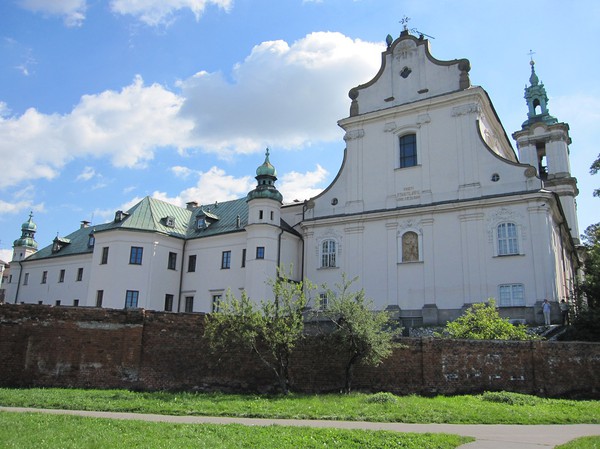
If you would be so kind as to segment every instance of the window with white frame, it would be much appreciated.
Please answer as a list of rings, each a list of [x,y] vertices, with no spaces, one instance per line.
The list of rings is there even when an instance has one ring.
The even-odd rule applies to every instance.
[[[332,268],[336,267],[337,249],[337,244],[335,240],[331,239],[326,239],[321,244],[321,268]]]
[[[212,297],[212,312],[215,313],[220,312],[220,304],[222,300],[222,295],[220,294],[214,294]]]
[[[320,293],[319,298],[318,310],[326,310],[328,307],[328,297],[327,293]]]
[[[507,222],[505,223],[500,223],[497,227],[497,234],[498,254],[499,256],[519,254],[518,238],[517,233],[517,227],[515,223]]]
[[[499,305],[503,307],[518,306],[525,306],[524,289],[523,284],[503,284],[499,286]]]

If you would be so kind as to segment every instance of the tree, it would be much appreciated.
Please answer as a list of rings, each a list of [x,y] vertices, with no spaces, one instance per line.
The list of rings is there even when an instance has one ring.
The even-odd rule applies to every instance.
[[[597,158],[592,164],[590,167],[590,174],[594,175],[598,173],[599,170],[600,172],[600,153]],[[593,196],[598,197],[600,197],[600,189],[595,189],[593,193]]]
[[[345,382],[344,391],[350,393],[353,377],[353,371],[356,363],[375,367],[391,354],[394,336],[400,329],[392,330],[390,315],[383,311],[373,312],[373,302],[365,298],[364,290],[354,292],[350,291],[351,284],[357,279],[348,280],[344,273],[341,284],[336,284],[337,292],[326,289],[327,303],[325,313],[334,325],[333,335],[342,350],[348,355],[345,366]]]
[[[576,298],[573,325],[562,339],[571,340],[600,341],[600,222],[587,227],[582,236],[582,242],[585,250],[583,260],[584,275],[582,281],[578,283],[575,294]],[[590,174],[595,175],[600,169],[600,154],[590,167]],[[594,189],[594,196],[600,197],[600,189]]]
[[[565,340],[594,341],[600,341],[600,224],[594,224],[587,227],[582,237],[582,241],[585,249],[584,256],[584,276],[577,286],[575,294],[575,308],[573,316],[572,325],[560,339]]]
[[[536,339],[539,337],[527,333],[525,326],[521,325],[513,325],[506,319],[500,317],[494,299],[489,299],[488,303],[477,303],[468,308],[460,317],[453,321],[448,323],[440,336],[444,338],[488,340],[531,340]]]
[[[225,300],[219,302],[219,311],[207,316],[205,327],[205,335],[213,351],[217,351],[233,347],[246,348],[253,352],[263,364],[267,366],[273,373],[283,394],[289,393],[289,362],[292,351],[303,334],[304,324],[303,312],[307,302],[305,288],[309,291],[312,287],[306,283],[292,281],[282,270],[278,270],[278,277],[270,282],[275,300],[263,300],[260,304],[256,304],[243,292],[239,300],[228,290]]]

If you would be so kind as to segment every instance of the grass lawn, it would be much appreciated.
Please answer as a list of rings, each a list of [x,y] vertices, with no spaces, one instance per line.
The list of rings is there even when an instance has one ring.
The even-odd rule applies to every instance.
[[[240,449],[271,448],[284,449],[301,448],[305,449],[320,448],[421,449],[452,449],[473,439],[443,434],[400,434],[395,432],[333,429],[321,429],[273,426],[268,427],[233,425],[202,425],[154,423],[32,413],[16,413],[0,412],[0,448],[68,449],[121,448],[155,448],[176,449],[181,448]]]
[[[30,389],[0,389],[0,405],[29,407],[187,415],[307,419],[356,420],[383,422],[477,424],[549,424],[600,423],[600,401],[583,401],[548,399],[512,393],[485,393],[481,395],[427,398],[415,396],[400,397],[385,393],[340,395],[336,394],[273,396],[191,393],[147,392],[133,392],[125,390]]]
[[[556,445],[556,449],[600,449],[600,436],[593,436],[589,437],[585,437],[579,438],[563,445],[557,446]]]

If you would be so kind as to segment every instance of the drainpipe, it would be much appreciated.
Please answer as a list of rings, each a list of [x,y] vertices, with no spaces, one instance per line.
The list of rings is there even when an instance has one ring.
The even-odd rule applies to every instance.
[[[186,246],[187,242],[187,239],[184,239],[182,250],[181,270],[180,275],[177,300],[178,298],[177,307],[177,311],[179,314],[180,310],[181,301],[182,287],[182,282],[184,269],[185,253]]]
[[[283,228],[281,228],[278,237],[278,250],[277,255],[278,253],[277,260],[277,266],[278,268],[281,267],[281,242],[282,236],[284,232]]]
[[[17,304],[18,298],[21,282],[21,277],[23,272],[22,263],[20,260],[18,262],[20,266],[19,278],[18,279],[17,288],[15,296],[14,304]]]

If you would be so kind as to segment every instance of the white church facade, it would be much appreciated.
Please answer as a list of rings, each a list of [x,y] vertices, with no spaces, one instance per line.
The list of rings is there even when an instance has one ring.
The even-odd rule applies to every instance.
[[[460,315],[470,304],[495,298],[504,317],[542,323],[541,302],[548,298],[558,312],[558,302],[571,297],[579,266],[577,251],[579,240],[575,198],[578,192],[569,164],[569,127],[548,114],[546,90],[539,81],[532,61],[530,84],[524,91],[529,113],[521,129],[513,134],[518,150],[516,154],[485,90],[469,83],[469,60],[438,61],[430,54],[428,40],[403,31],[396,41],[388,37],[388,48],[383,52],[381,68],[372,80],[350,90],[350,116],[337,122],[345,132],[346,151],[338,176],[322,193],[302,203],[285,204],[276,186],[277,175],[268,154],[256,173],[257,185],[245,198],[207,205],[189,203],[185,209],[148,197],[127,211],[117,211],[112,222],[82,228],[38,251],[32,218],[22,225],[22,237],[15,242],[6,302],[120,308],[136,307],[177,312],[210,312],[229,289],[238,296],[244,290],[257,301],[272,295],[266,281],[275,277],[278,266],[292,267],[291,279],[335,286],[343,274],[359,278],[354,287],[363,288],[378,308],[392,310],[406,325],[441,324]],[[318,306],[318,291],[312,305]]]

